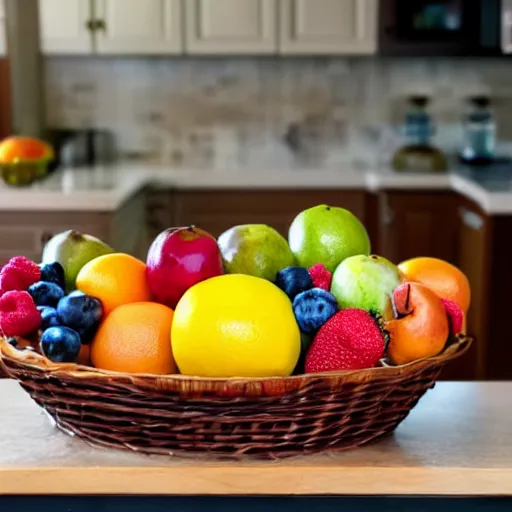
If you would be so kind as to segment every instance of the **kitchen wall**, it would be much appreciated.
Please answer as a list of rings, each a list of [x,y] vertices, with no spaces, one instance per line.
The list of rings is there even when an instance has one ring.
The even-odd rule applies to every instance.
[[[401,140],[396,128],[404,116],[407,94],[424,93],[432,96],[431,111],[438,125],[437,140],[446,149],[456,148],[460,141],[460,117],[467,107],[463,99],[470,94],[490,94],[494,98],[499,137],[512,140],[512,64],[502,60],[423,59],[395,60],[376,58],[346,59],[321,58],[298,59],[248,58],[198,59],[123,59],[76,57],[46,58],[46,109],[50,127],[76,127],[93,126],[113,129],[118,136],[121,150],[127,154],[164,162],[197,164],[206,163],[221,166],[247,164],[264,165],[266,161],[290,161],[290,152],[284,140],[294,147],[300,143],[303,158],[334,163],[348,161],[370,165],[387,159]]]

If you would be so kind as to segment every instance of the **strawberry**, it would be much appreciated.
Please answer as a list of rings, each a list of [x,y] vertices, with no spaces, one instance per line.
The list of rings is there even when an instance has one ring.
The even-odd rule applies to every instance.
[[[350,308],[339,311],[322,326],[316,335],[306,357],[305,369],[307,373],[343,370],[353,370],[374,367],[384,355],[385,343],[384,335],[380,327],[368,312],[360,309]]]
[[[38,265],[25,257],[21,256],[17,256],[10,259],[7,264],[3,266],[0,272],[0,289],[2,293],[12,290],[27,290],[29,286],[40,280],[41,274],[41,270]]]
[[[23,336],[29,334],[38,329],[41,323],[41,316],[31,296],[25,291],[13,291],[5,292],[0,298],[0,328],[5,336]]]
[[[309,274],[313,282],[313,286],[323,289],[327,291],[330,291],[332,277],[331,273],[323,264],[319,263],[314,265],[308,269]]]
[[[451,334],[455,335],[461,332],[463,323],[463,319],[464,315],[460,307],[454,301],[447,299],[441,299],[449,320],[450,330]]]

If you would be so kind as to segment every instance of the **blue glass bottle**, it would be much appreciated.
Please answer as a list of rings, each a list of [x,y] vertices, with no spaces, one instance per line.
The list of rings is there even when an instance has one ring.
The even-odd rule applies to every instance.
[[[476,96],[469,98],[470,109],[464,120],[464,140],[461,158],[463,162],[472,165],[486,165],[492,162],[495,156],[496,136],[496,126],[490,106],[490,99],[485,96]]]

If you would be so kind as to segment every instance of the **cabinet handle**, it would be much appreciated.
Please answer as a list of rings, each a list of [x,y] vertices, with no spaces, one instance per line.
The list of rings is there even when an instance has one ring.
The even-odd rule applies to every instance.
[[[86,21],[85,26],[88,31],[92,33],[94,33],[101,30],[105,32],[106,30],[106,24],[104,20],[96,19],[91,19]]]
[[[89,19],[91,20],[87,20],[85,24],[85,28],[90,32],[92,33],[95,31],[95,27],[96,23],[95,20]]]
[[[385,194],[380,197],[379,203],[380,213],[380,218],[383,225],[388,226],[392,225],[395,219],[395,215],[390,206],[387,196]]]
[[[107,28],[106,23],[104,20],[98,19],[95,23],[95,30],[100,31],[106,32]]]
[[[461,220],[465,226],[476,231],[480,231],[484,225],[484,219],[479,215],[474,212],[462,207],[459,211],[460,216]]]

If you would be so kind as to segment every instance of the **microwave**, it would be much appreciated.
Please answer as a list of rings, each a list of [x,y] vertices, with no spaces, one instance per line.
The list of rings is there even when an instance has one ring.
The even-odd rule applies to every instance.
[[[512,0],[380,0],[379,11],[379,51],[380,55],[411,56],[503,56],[512,55]]]

